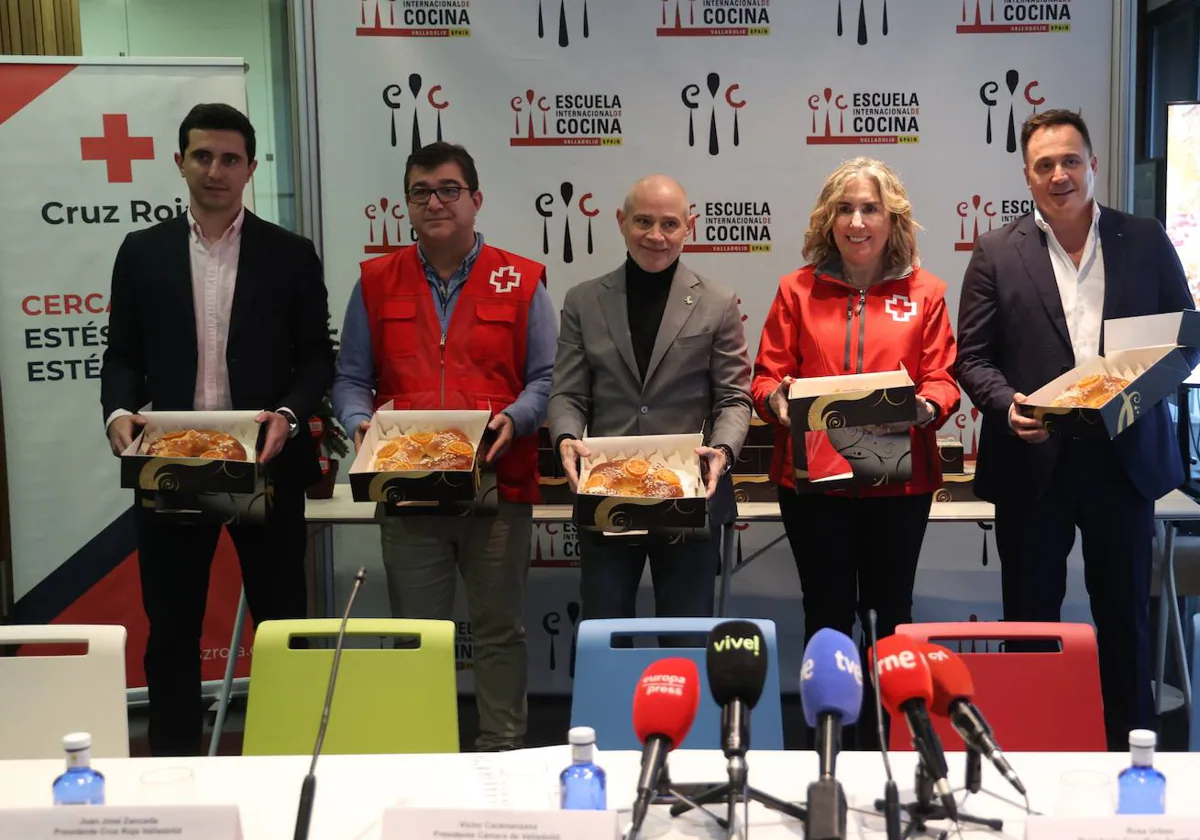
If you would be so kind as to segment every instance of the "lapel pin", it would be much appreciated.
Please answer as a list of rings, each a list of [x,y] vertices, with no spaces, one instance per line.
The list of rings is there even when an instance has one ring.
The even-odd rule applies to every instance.
[[[694,302],[694,298],[690,295],[686,295],[684,299],[685,305],[691,306]]]

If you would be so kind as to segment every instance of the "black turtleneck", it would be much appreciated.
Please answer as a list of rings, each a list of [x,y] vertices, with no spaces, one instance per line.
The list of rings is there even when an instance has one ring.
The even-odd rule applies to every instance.
[[[663,271],[651,273],[642,269],[628,254],[625,267],[628,321],[640,377],[644,380],[668,297],[674,274],[678,265],[678,258]]]

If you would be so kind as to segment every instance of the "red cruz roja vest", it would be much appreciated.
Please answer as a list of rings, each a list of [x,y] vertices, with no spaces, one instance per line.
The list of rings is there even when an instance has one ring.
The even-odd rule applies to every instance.
[[[361,288],[372,340],[375,367],[378,373],[375,408],[391,400],[396,409],[488,409],[497,414],[516,400],[524,386],[528,313],[537,284],[544,281],[545,266],[485,244],[458,296],[446,333],[443,337],[432,293],[415,245],[361,264]],[[508,502],[538,502],[537,433],[516,438],[496,466],[499,495]]]

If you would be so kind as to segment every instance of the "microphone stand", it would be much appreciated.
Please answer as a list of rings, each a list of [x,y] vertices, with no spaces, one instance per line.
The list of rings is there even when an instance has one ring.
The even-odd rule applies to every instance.
[[[972,794],[979,793],[982,788],[982,753],[967,744],[965,776],[965,790]]]
[[[303,780],[293,840],[307,840],[309,832],[316,787],[315,767],[322,748],[329,720],[334,691],[349,617],[354,600],[365,577],[365,566],[357,572],[355,579],[338,632],[331,671],[309,772]]]
[[[918,759],[915,772],[914,789],[915,801],[901,804],[902,809],[909,815],[909,823],[904,833],[903,838],[918,836],[941,836],[941,832],[933,832],[926,824],[931,821],[948,820],[980,826],[999,832],[1003,830],[1003,821],[999,819],[976,817],[959,809],[956,816],[951,816],[941,804],[935,801],[934,780],[922,760]],[[884,812],[886,803],[884,799],[875,799],[874,806],[877,811]]]

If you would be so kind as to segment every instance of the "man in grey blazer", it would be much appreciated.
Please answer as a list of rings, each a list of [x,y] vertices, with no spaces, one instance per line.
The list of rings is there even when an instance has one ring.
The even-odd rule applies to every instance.
[[[715,579],[719,564],[720,528],[736,516],[729,471],[747,434],[752,406],[750,394],[751,367],[735,292],[698,276],[678,260],[695,222],[683,187],[667,176],[651,175],[634,185],[616,216],[627,245],[627,259],[620,269],[569,289],[564,302],[549,410],[550,429],[573,489],[577,486],[579,458],[590,455],[580,439],[586,434],[593,437],[704,432],[704,445],[698,448],[709,498],[711,539],[693,542],[631,541],[580,531],[582,618],[632,617],[647,555],[650,560],[657,616],[712,616]]]

